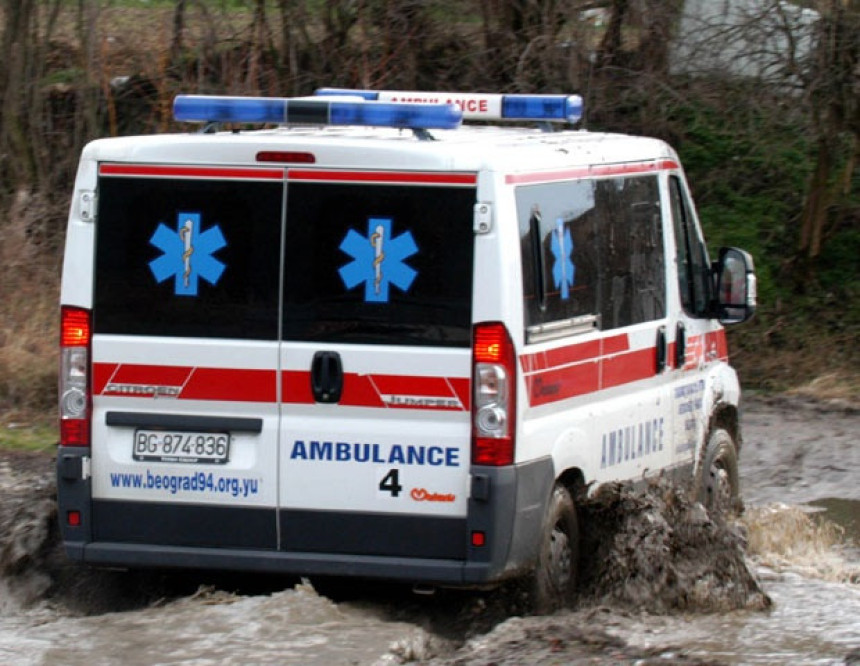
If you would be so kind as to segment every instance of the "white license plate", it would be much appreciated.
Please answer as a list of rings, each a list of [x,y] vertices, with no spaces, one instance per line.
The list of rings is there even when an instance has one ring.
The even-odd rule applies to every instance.
[[[141,461],[156,461],[180,463],[208,463],[223,464],[228,461],[229,455],[230,435],[226,433],[175,431],[140,430],[135,431],[133,447],[133,459]]]

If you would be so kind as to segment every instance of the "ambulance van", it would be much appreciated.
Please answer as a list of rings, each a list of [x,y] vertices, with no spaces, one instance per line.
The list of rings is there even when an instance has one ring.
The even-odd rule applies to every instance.
[[[193,133],[93,140],[82,152],[71,204],[62,281],[58,496],[62,536],[67,556],[88,565],[131,568],[199,568],[390,580],[424,586],[483,587],[516,578],[526,581],[539,607],[559,605],[574,590],[582,532],[576,506],[601,483],[671,474],[693,482],[704,504],[727,509],[738,499],[739,383],[728,361],[724,324],[739,323],[753,314],[756,290],[752,259],[740,249],[724,248],[710,261],[678,155],[660,140],[571,129],[582,113],[578,96],[467,94],[323,89],[305,98],[176,97],[173,112]]]

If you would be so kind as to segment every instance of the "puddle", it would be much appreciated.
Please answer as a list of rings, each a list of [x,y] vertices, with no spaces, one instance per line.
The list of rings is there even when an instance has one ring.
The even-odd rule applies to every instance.
[[[846,541],[856,546],[860,546],[860,500],[856,500],[833,498],[827,498],[808,502],[812,506],[822,508],[826,519],[840,526],[844,531]]]

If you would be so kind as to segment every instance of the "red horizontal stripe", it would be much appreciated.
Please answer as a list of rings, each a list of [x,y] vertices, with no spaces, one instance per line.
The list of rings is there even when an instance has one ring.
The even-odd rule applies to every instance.
[[[521,355],[520,359],[530,404],[537,406],[650,378],[656,374],[656,347],[630,351],[628,335],[621,334],[607,337],[602,340],[602,354],[598,351],[601,341],[592,341],[570,345],[542,352]],[[688,339],[685,369],[697,368],[701,361],[707,362],[728,361],[728,350],[725,329],[719,329],[700,336],[694,336]],[[670,368],[674,365],[675,351],[675,341],[667,345],[667,364]]]
[[[701,363],[708,363],[718,361],[729,361],[728,348],[725,329],[714,330],[698,336],[691,336],[686,342],[684,369],[696,368]]]
[[[647,173],[663,170],[671,170],[680,168],[679,164],[673,160],[654,161],[605,165],[597,165],[541,172],[509,174],[504,178],[507,184],[526,184],[580,179],[589,177],[631,175]]]
[[[277,397],[276,376],[275,371],[268,370],[196,368],[179,397],[183,399],[274,403]]]
[[[652,163],[637,163],[606,165],[596,165],[591,167],[592,174],[600,176],[605,175],[618,175],[644,173],[665,170],[673,170],[681,168],[679,164],[673,160],[659,160]]]
[[[93,376],[92,389],[94,395],[101,395],[107,383],[113,375],[118,367],[118,364],[112,363],[93,363]]]
[[[656,348],[653,347],[605,357],[602,362],[602,379],[601,388],[606,389],[652,377],[656,374]]]
[[[532,354],[523,354],[520,358],[521,366],[524,372],[528,373],[557,368],[561,366],[600,359],[602,355],[623,352],[629,349],[628,337],[625,333],[600,339],[567,345]]]
[[[276,398],[276,374],[274,370],[225,369],[219,368],[196,368],[185,366],[164,366],[131,364],[95,363],[93,367],[93,391],[95,395],[104,395],[136,397],[147,397],[143,395],[126,394],[121,390],[123,385],[127,386],[180,389],[177,399],[213,400],[243,402],[274,402]],[[119,385],[119,390],[110,388],[111,384]]]
[[[443,377],[420,377],[389,375],[372,375],[371,380],[381,394],[393,394],[427,396],[438,396],[453,397],[452,391]]]
[[[178,387],[184,384],[194,368],[186,366],[166,366],[123,364],[118,366],[116,371],[110,379],[112,383],[143,384]]]
[[[199,166],[124,164],[114,164],[106,163],[99,166],[99,174],[103,176],[156,177],[217,179],[284,180],[284,169],[262,168]]]
[[[447,378],[435,376],[377,375],[344,373],[342,392],[338,405],[343,406],[383,408],[406,408],[461,411],[469,409],[469,388],[470,380],[466,378]],[[315,402],[311,388],[310,371],[287,370],[282,372],[282,402],[294,404],[311,404]],[[423,405],[419,406],[387,403],[382,397],[389,395],[446,399],[459,399],[461,407],[451,407],[444,405]]]
[[[593,340],[588,342],[547,350],[545,356],[548,369],[549,368],[590,360],[596,360],[600,355],[600,340]]]
[[[93,367],[93,391],[95,395],[104,395],[146,398],[146,394],[137,394],[133,391],[124,392],[121,386],[109,391],[109,384],[151,388],[153,396],[161,388],[179,389],[179,394],[171,397],[184,400],[208,400],[230,402],[257,402],[274,403],[277,399],[277,374],[275,370],[143,365],[135,364],[95,363]],[[384,408],[388,407],[463,411],[469,409],[470,378],[464,377],[449,378],[434,376],[377,375],[345,373],[340,405]],[[309,371],[282,371],[282,402],[289,404],[314,404]],[[390,404],[383,401],[383,395],[421,398],[458,399],[461,406]]]
[[[287,178],[291,181],[346,182],[430,185],[475,186],[477,182],[477,175],[473,173],[412,172],[374,171],[355,171],[304,169],[289,169]]]
[[[599,391],[599,364],[594,362],[587,362],[562,368],[547,370],[525,378],[530,403],[533,407]]]
[[[707,339],[709,344],[713,344],[715,346],[719,360],[724,361],[728,361],[729,356],[727,338],[725,329],[721,328],[716,331],[710,332],[706,334]]]
[[[381,408],[386,406],[366,375],[360,375],[353,373],[344,373],[342,392],[338,405]],[[298,404],[307,405],[315,403],[311,385],[311,376],[309,371],[301,370],[287,370],[281,372],[282,382],[282,403],[287,404]]]
[[[656,374],[656,349],[652,347],[645,349],[601,356],[585,357],[580,362],[564,365],[548,365],[536,371],[526,375],[525,379],[531,406],[536,406],[550,403],[649,378]],[[571,350],[576,347],[585,347],[585,345],[575,345],[566,349]],[[524,371],[528,371],[524,365]]]
[[[625,352],[630,350],[628,334],[621,334],[603,338],[602,350],[604,355],[615,354]]]

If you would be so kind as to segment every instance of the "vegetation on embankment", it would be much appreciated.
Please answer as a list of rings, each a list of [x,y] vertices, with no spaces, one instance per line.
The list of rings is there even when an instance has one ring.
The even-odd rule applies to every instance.
[[[32,415],[49,413],[55,403],[57,301],[65,219],[78,155],[86,141],[103,136],[182,130],[170,117],[171,99],[178,92],[284,95],[308,94],[321,85],[406,89],[438,89],[513,92],[578,92],[585,98],[585,128],[651,135],[669,140],[682,157],[712,252],[722,245],[742,246],[756,257],[761,309],[754,320],[729,332],[735,361],[746,387],[772,391],[806,388],[855,401],[860,392],[860,208],[858,204],[858,89],[853,75],[860,61],[860,11],[835,0],[816,2],[821,15],[810,52],[784,54],[783,79],[739,78],[713,72],[706,76],[678,75],[672,37],[678,25],[681,0],[607,0],[585,3],[510,0],[350,1],[225,0],[218,3],[127,0],[0,0],[0,100],[0,411],[4,425],[33,422]],[[598,21],[580,6],[603,8]]]

